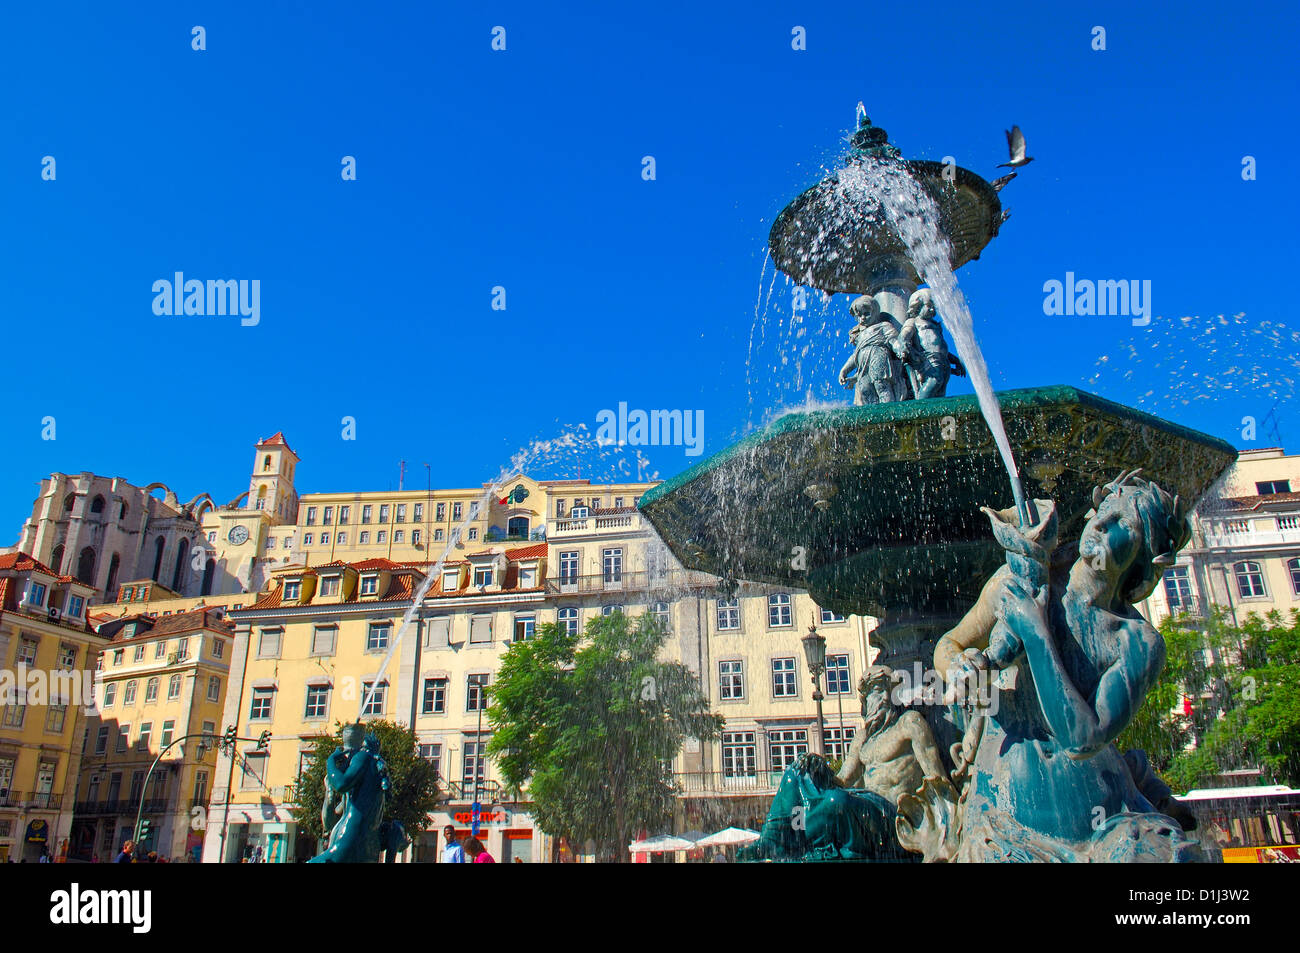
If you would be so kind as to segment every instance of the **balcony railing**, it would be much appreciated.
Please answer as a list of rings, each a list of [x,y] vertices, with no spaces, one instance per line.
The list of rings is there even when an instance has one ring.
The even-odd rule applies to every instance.
[[[1185,614],[1192,618],[1205,618],[1208,614],[1208,607],[1204,600],[1196,597],[1185,597],[1175,601],[1170,601],[1166,595],[1165,603],[1163,609],[1163,616],[1177,616]]]
[[[133,815],[140,809],[140,802],[138,797],[134,799],[126,798],[111,800],[77,801],[75,805],[75,813],[79,815],[111,815],[124,816]],[[166,812],[173,809],[171,798],[166,797],[145,799],[143,807],[144,813],[151,814]]]
[[[783,775],[783,771],[755,770],[747,772],[708,771],[674,773],[674,781],[682,795],[770,795],[775,793]]]
[[[567,517],[552,519],[549,523],[547,538],[552,539],[587,534],[606,533],[617,534],[639,529],[641,525],[640,513],[616,513],[607,515],[592,515],[577,518]]]
[[[56,810],[60,808],[62,803],[62,795],[58,793],[38,793],[9,790],[0,795],[0,808],[7,807],[43,810]]]
[[[643,590],[647,588],[650,582],[650,574],[644,571],[623,571],[600,574],[586,575],[563,575],[547,579],[547,590],[551,593],[614,593]]]
[[[476,793],[476,786],[474,782],[439,780],[439,800],[454,801],[473,801]],[[484,780],[477,783],[477,792],[481,804],[499,800],[503,789],[499,782],[492,780]]]
[[[1204,536],[1206,546],[1213,548],[1248,548],[1260,546],[1300,543],[1300,529],[1275,529],[1273,530],[1256,530],[1217,532],[1207,531]]]

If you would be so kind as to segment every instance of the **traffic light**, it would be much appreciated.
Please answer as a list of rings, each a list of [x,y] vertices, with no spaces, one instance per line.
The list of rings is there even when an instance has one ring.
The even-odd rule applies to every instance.
[[[138,833],[137,840],[141,842],[145,841],[149,836],[151,832],[151,820],[147,818],[143,818],[140,823],[140,827]]]
[[[228,746],[233,745],[237,739],[237,729],[233,726],[229,726],[225,731],[223,741],[224,744]]]
[[[270,730],[263,730],[259,736],[255,747],[259,750],[263,750],[268,746],[271,739],[271,734]]]

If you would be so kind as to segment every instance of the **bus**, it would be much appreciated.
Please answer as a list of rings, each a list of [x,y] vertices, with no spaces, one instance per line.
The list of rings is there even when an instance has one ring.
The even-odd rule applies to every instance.
[[[1223,863],[1300,863],[1300,791],[1281,785],[1199,789],[1177,796],[1177,800],[1187,806],[1198,820],[1197,834],[1208,857],[1217,857],[1221,852]]]

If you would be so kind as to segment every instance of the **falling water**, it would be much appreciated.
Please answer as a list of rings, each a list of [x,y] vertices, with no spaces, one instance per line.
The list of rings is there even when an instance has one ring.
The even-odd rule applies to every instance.
[[[1011,481],[1017,504],[1024,503],[1018,470],[1006,433],[999,406],[982,353],[974,337],[971,314],[951,266],[951,246],[941,230],[939,210],[932,196],[912,177],[900,162],[867,158],[849,165],[839,173],[837,188],[843,193],[845,201],[859,208],[878,204],[883,209],[887,220],[905,244],[910,261],[931,290],[938,310],[951,334],[957,351],[968,373],[982,412],[990,429]]]

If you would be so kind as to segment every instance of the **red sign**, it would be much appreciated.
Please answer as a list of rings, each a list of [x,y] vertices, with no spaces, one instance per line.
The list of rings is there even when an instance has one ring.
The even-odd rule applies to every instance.
[[[509,820],[508,816],[505,811],[500,810],[496,811],[480,811],[479,818],[480,823],[501,823]],[[452,815],[454,819],[457,823],[466,824],[471,824],[473,820],[473,812],[459,812]]]

